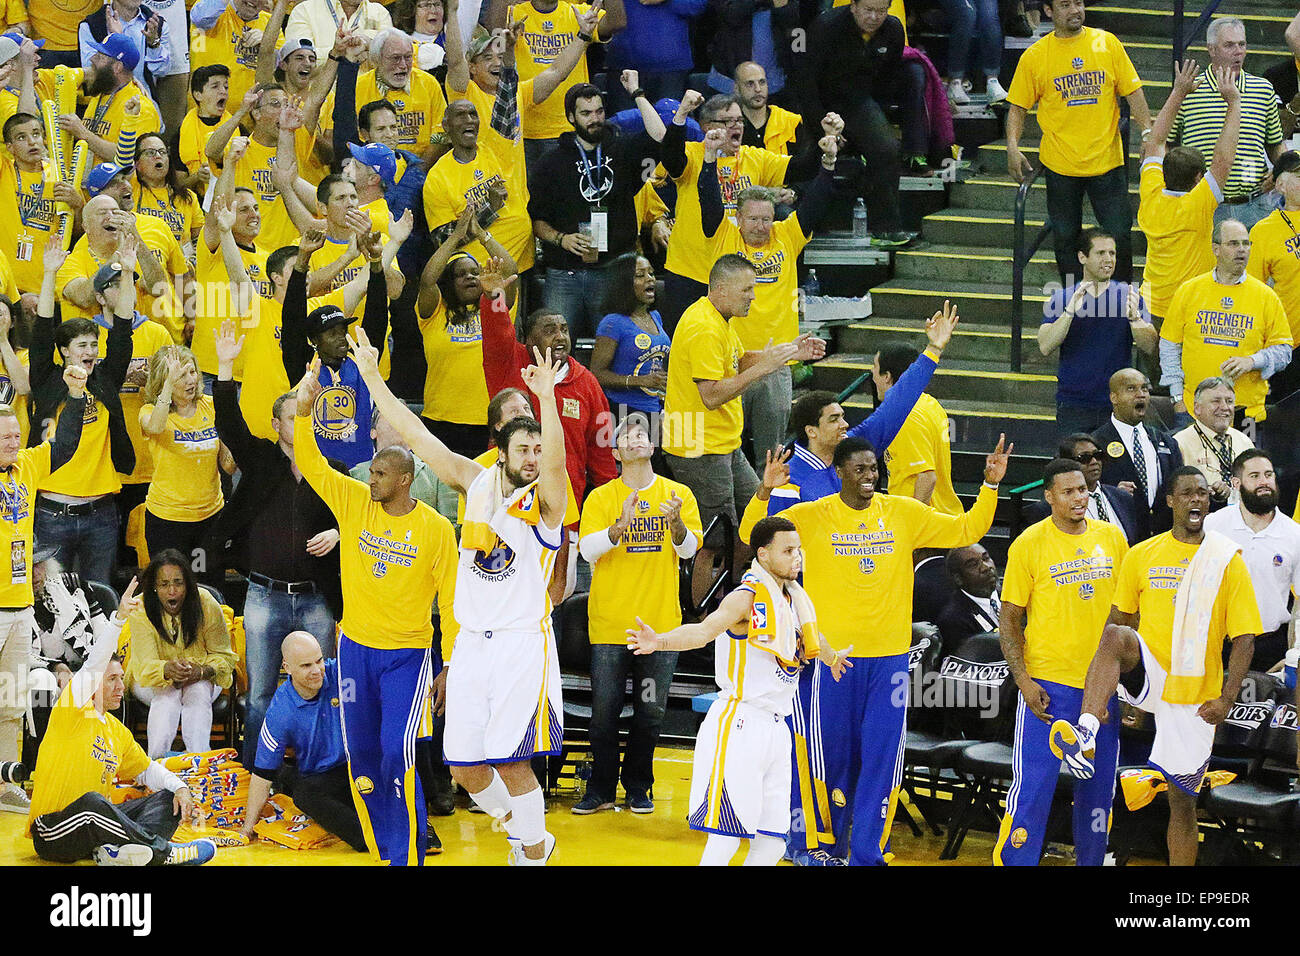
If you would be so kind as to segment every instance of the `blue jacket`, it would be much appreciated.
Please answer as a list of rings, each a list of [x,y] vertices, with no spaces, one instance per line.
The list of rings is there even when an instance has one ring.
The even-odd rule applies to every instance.
[[[680,71],[690,71],[693,67],[690,37],[690,21],[703,13],[707,6],[707,0],[666,0],[661,4],[646,6],[636,2],[625,3],[627,26],[609,42],[607,54],[608,74],[614,78],[624,69],[637,69],[644,75]]]

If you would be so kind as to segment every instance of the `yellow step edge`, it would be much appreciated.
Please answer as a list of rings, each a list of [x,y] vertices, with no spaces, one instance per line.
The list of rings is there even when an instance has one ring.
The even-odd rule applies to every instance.
[[[1010,255],[995,255],[972,253],[959,253],[920,249],[903,249],[896,252],[896,256],[906,256],[959,259],[966,260],[1010,262]],[[1055,264],[1054,256],[1036,253],[1030,260],[1030,264]],[[1144,256],[1136,256],[1133,260],[1135,266],[1146,261]]]
[[[976,298],[997,301],[1011,301],[1013,296],[1009,293],[979,293],[967,294],[950,291],[921,290],[902,288],[892,288],[877,287],[871,291],[880,294],[897,294],[951,299],[956,298]],[[1023,301],[1044,302],[1048,301],[1048,296],[1024,294]]]
[[[969,410],[945,408],[949,417],[957,416],[970,417],[999,418],[1011,421],[1026,420],[1055,422],[1055,414],[1028,412],[1019,413],[1013,418],[1002,411],[990,410]],[[874,405],[865,401],[850,399],[841,404],[848,408],[874,409]]]
[[[962,184],[967,185],[995,186],[1006,188],[1018,188],[1020,184],[1008,181],[992,179],[976,178],[973,178],[962,181]],[[1031,188],[1036,189],[1041,188],[1045,189],[1045,180],[1036,181]],[[1139,195],[1139,190],[1131,187],[1128,191],[1130,195],[1134,196]]]
[[[1056,376],[1048,374],[966,369],[954,369],[940,365],[934,374],[942,375],[993,379],[1028,382],[1057,382]],[[855,371],[864,371],[873,368],[872,363],[836,360],[822,360],[814,367]]]
[[[927,220],[950,222],[957,222],[1010,225],[1014,225],[1014,218],[990,218],[954,215],[947,213],[934,213],[923,217]],[[1044,225],[1044,221],[1025,219],[1025,226],[1040,226]]]
[[[1144,8],[1135,8],[1106,6],[1098,8],[1093,12],[1146,15],[1164,17],[1171,17],[1170,13],[1166,11],[1151,10]],[[1234,12],[1229,15],[1234,19],[1258,22],[1271,22],[1287,24],[1291,22],[1292,17],[1264,14],[1243,14]],[[1185,18],[1197,19],[1202,11],[1185,11]],[[1226,12],[1223,16],[1229,16]]]
[[[853,323],[848,326],[851,330],[872,331],[885,331],[895,333],[905,333],[910,332],[921,333],[923,329],[915,329],[911,330],[890,326],[874,325],[863,323]],[[1010,332],[1001,332],[979,331],[959,326],[952,334],[960,336],[1010,339]],[[1025,336],[1027,342],[1029,337]]]

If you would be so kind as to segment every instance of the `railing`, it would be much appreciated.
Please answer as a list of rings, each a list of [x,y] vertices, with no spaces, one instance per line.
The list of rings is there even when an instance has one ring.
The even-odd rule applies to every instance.
[[[1025,493],[1042,487],[1044,483],[1042,478],[1010,490],[1009,495],[1012,507],[1011,517],[1009,523],[1009,535],[1011,540],[1015,539],[1023,529],[1022,511],[1023,507],[1023,498]]]
[[[1172,47],[1172,73],[1177,75],[1179,63],[1185,58],[1186,48],[1195,42],[1208,25],[1209,21],[1220,5],[1221,0],[1209,0],[1188,33],[1184,29],[1184,0],[1174,0]]]

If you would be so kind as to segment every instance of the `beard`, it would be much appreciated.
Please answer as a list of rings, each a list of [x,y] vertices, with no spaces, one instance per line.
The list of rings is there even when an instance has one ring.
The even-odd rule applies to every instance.
[[[113,72],[111,65],[104,65],[94,70],[89,79],[87,86],[87,95],[92,97],[106,94],[112,92],[115,84]]]
[[[1260,489],[1254,492],[1248,492],[1244,487],[1240,489],[1241,502],[1251,514],[1264,515],[1271,513],[1277,506],[1277,493],[1272,489]]]

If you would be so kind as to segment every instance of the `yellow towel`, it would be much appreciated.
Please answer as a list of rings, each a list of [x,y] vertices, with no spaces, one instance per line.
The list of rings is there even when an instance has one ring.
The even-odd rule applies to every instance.
[[[821,647],[814,608],[804,589],[795,582],[790,582],[784,587],[791,600],[785,600],[780,586],[755,558],[741,583],[752,588],[755,595],[747,640],[754,646],[772,653],[786,666],[797,666],[805,660],[813,660]],[[802,661],[799,645],[802,639]]]
[[[287,795],[275,794],[267,802],[261,819],[254,827],[255,833],[261,838],[290,849],[308,850],[334,842],[338,839],[313,821],[298,808]]]
[[[1120,772],[1120,782],[1127,808],[1131,811],[1137,811],[1151,803],[1156,795],[1168,788],[1168,784],[1161,772],[1151,768],[1130,768]],[[1228,771],[1216,770],[1206,774],[1202,783],[1202,788],[1222,785],[1230,782],[1236,778],[1236,774]]]
[[[1162,700],[1172,704],[1199,704],[1205,701],[1203,686],[1206,674],[1206,655],[1213,609],[1228,563],[1241,548],[1225,535],[1211,531],[1207,533],[1184,573],[1176,595],[1169,674],[1162,695]]]
[[[495,545],[499,530],[498,524],[501,518],[507,516],[519,518],[529,525],[536,525],[541,519],[541,510],[536,481],[518,490],[506,498],[502,485],[504,474],[501,465],[493,465],[478,476],[467,491],[464,522],[462,526],[461,547],[474,551],[490,551]]]

